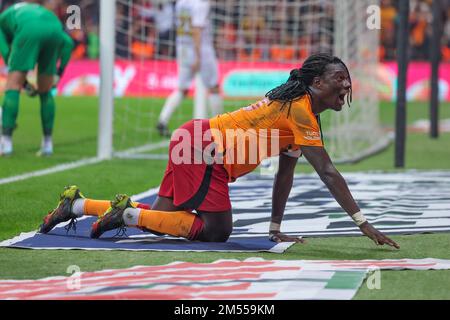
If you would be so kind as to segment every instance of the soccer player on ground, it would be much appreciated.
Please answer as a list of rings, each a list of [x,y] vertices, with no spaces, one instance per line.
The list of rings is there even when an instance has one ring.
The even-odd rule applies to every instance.
[[[113,202],[85,199],[76,186],[69,187],[62,193],[58,207],[45,217],[40,232],[47,233],[58,223],[79,217],[85,214],[99,216],[91,231],[91,237],[98,238],[106,231],[127,226],[134,226],[158,233],[187,238],[193,240],[222,242],[228,239],[232,231],[232,214],[228,184],[255,169],[262,159],[269,155],[279,155],[279,168],[274,181],[271,220],[269,236],[272,241],[280,242],[289,241],[304,242],[300,239],[283,234],[280,230],[285,208],[293,182],[294,170],[299,156],[303,155],[311,164],[336,200],[360,228],[363,233],[379,245],[387,244],[399,249],[399,245],[374,228],[366,219],[352,196],[344,179],[336,169],[323,146],[320,127],[317,118],[320,113],[328,109],[340,111],[345,103],[351,101],[351,78],[346,66],[339,58],[324,54],[317,54],[309,57],[300,69],[293,69],[287,82],[267,93],[266,98],[257,103],[234,112],[219,115],[209,120],[191,120],[174,132],[169,148],[169,162],[156,200],[151,209],[140,208],[125,195],[119,195]],[[252,153],[249,148],[240,148],[237,142],[241,137],[248,147],[251,135],[270,139],[265,152],[261,143],[253,144],[257,151]]]
[[[165,103],[161,112],[157,128],[161,136],[170,136],[170,132],[168,128],[168,124],[172,115],[187,94],[195,75],[199,72],[203,83],[208,91],[208,104],[210,111],[212,117],[223,112],[223,102],[219,92],[218,67],[209,18],[210,5],[208,0],[178,0],[176,4],[176,22],[177,34],[176,38],[178,73],[178,88],[170,94]]]
[[[62,75],[69,61],[73,46],[73,41],[64,31],[61,23],[55,14],[38,4],[22,2],[10,7],[0,15],[0,50],[3,58],[8,67],[8,74],[3,105],[2,132],[0,147],[0,155],[10,155],[13,151],[12,135],[15,128],[18,112],[20,91],[26,82],[27,72],[34,69],[37,62],[38,68],[38,77],[37,81],[41,107],[41,116],[43,131],[43,139],[39,155],[51,155],[53,151],[52,135],[55,115],[55,104],[51,90]],[[57,61],[61,61],[57,69]]]

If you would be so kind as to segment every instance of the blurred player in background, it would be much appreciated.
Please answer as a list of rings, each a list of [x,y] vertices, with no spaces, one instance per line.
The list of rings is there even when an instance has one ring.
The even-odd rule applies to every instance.
[[[170,136],[170,132],[168,128],[168,124],[173,113],[179,106],[184,98],[187,94],[195,75],[199,72],[203,83],[208,91],[208,103],[211,116],[219,114],[223,111],[223,102],[219,90],[218,67],[217,60],[213,44],[211,25],[209,18],[210,5],[208,0],[178,0],[175,7],[177,35],[176,39],[177,51],[178,77],[178,87],[167,99],[159,118],[157,128],[161,136]]]
[[[98,221],[92,225],[91,237],[98,238],[106,231],[127,226],[138,227],[154,232],[186,238],[192,240],[222,242],[227,240],[233,229],[232,212],[228,184],[256,169],[262,160],[270,156],[279,156],[279,167],[273,186],[271,223],[268,231],[270,240],[277,242],[293,241],[300,242],[304,240],[284,234],[280,230],[286,204],[292,187],[297,159],[302,155],[308,160],[344,211],[350,216],[361,231],[378,245],[388,245],[399,249],[399,245],[373,227],[361,212],[344,179],[334,166],[323,145],[319,115],[326,110],[340,111],[344,105],[347,97],[347,104],[351,102],[352,84],[348,69],[340,59],[326,54],[317,54],[309,57],[301,68],[292,70],[288,81],[267,93],[265,98],[254,104],[236,111],[219,115],[210,119],[189,121],[174,132],[169,148],[169,162],[155,202],[150,210],[132,202],[128,196],[120,195],[112,202],[84,198],[76,186],[69,187],[61,194],[59,206],[46,216],[40,230],[43,234],[49,232],[56,224],[86,215],[100,216]],[[243,148],[238,142],[240,137],[249,145],[248,134],[262,138],[267,144],[259,142]],[[180,148],[187,159],[180,161]],[[202,159],[195,161],[198,153]],[[233,133],[230,140],[229,131]]]
[[[25,87],[28,94],[33,95],[32,88],[26,80],[27,72],[33,70],[38,64],[37,92],[40,98],[43,135],[42,144],[38,155],[47,156],[53,154],[53,144],[52,137],[55,113],[55,102],[51,93],[52,87],[56,86],[69,61],[73,47],[73,41],[64,31],[63,26],[55,14],[37,3],[21,2],[10,7],[0,15],[0,51],[5,63],[8,67],[8,74],[2,111],[2,133],[0,145],[0,155],[10,155],[13,151],[12,135],[15,129],[19,106],[19,100],[20,90]],[[56,66],[59,59],[60,61],[59,67]]]

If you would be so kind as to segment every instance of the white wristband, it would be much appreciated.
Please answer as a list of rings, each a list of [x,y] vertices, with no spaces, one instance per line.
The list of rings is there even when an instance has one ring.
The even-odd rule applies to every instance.
[[[272,222],[270,224],[269,231],[278,231],[279,233],[280,229],[280,224]]]
[[[351,216],[355,223],[358,227],[367,221],[366,217],[359,211]]]

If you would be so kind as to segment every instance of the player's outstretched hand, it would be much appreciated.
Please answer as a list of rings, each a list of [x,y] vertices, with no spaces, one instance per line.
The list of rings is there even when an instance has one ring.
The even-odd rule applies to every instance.
[[[306,241],[300,237],[292,237],[287,235],[280,232],[270,232],[269,235],[269,240],[279,243],[282,242],[288,242],[305,243]]]
[[[372,226],[369,222],[365,222],[359,227],[363,234],[364,234],[374,241],[376,245],[383,245],[385,244],[397,248],[395,249],[400,249],[400,246],[394,241],[389,238]]]

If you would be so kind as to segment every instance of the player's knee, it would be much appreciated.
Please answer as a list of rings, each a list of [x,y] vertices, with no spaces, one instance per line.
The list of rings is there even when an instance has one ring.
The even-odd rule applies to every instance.
[[[52,88],[45,87],[41,87],[37,89],[37,91],[39,95],[49,95],[47,94],[51,95],[51,90]]]
[[[21,90],[26,78],[26,72],[17,71],[13,71],[8,73],[7,82],[6,80],[5,90]]]
[[[202,235],[201,238],[202,241],[211,242],[226,242],[229,238],[232,232],[232,228],[231,226],[223,225],[218,225],[210,226],[206,225],[202,231]]]
[[[8,91],[10,90],[19,91],[22,89],[24,83],[25,82],[20,79],[14,78],[12,79],[8,79],[8,80],[5,86],[5,90]]]
[[[51,92],[49,91],[38,91],[39,95],[41,99],[53,99],[53,96]]]
[[[22,84],[18,83],[9,83],[5,86],[5,90],[8,91],[20,91],[22,87]]]
[[[232,232],[223,232],[223,231],[221,232],[212,234],[208,237],[206,241],[209,242],[225,242],[228,240],[231,233]]]

